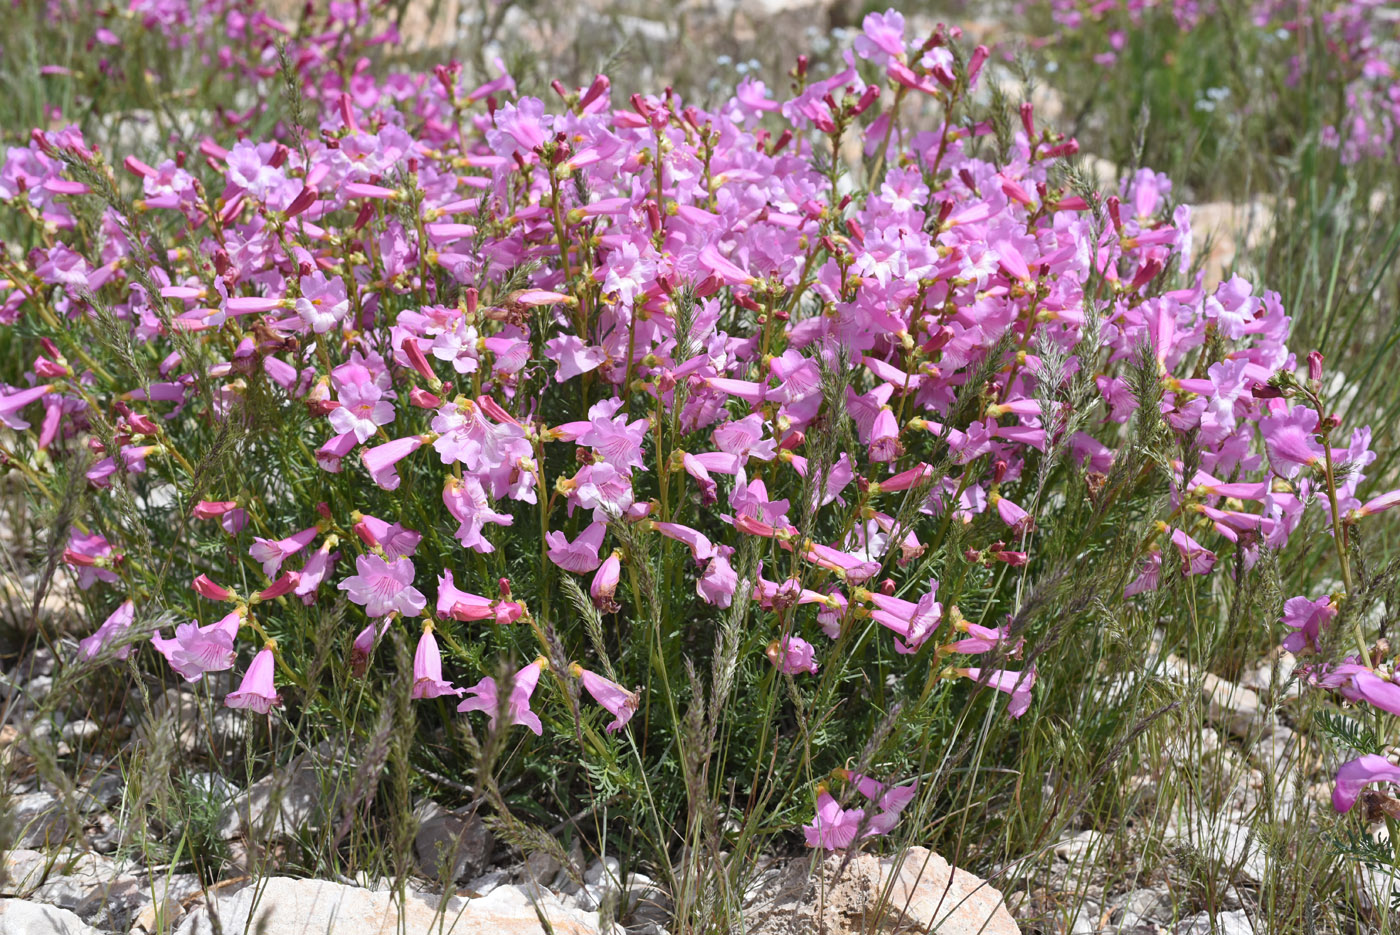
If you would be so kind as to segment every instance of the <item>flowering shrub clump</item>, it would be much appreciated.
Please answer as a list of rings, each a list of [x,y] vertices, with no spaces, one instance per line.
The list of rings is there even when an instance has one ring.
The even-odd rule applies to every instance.
[[[1340,89],[1334,122],[1321,127],[1321,143],[1337,151],[1347,165],[1366,158],[1400,162],[1400,25],[1388,0],[1253,0],[1244,12],[1246,22],[1275,44],[1279,62],[1287,62],[1286,87],[1295,90],[1304,82],[1318,82]],[[1092,60],[1108,67],[1117,64],[1132,35],[1151,28],[1175,28],[1186,34],[1214,25],[1229,15],[1216,0],[1105,0],[1087,5],[1076,0],[1045,0],[1040,4],[1021,4],[1024,11],[1038,5],[1046,7],[1056,28],[1072,34],[1093,24],[1106,28],[1107,48],[1099,47]],[[1314,35],[1320,37],[1325,55],[1308,55],[1305,51]],[[1215,105],[1206,99],[1195,106],[1209,108]]]
[[[208,135],[189,151],[107,154],[72,127],[39,131],[4,156],[8,210],[29,220],[28,248],[0,258],[1,321],[28,368],[0,392],[4,463],[45,495],[80,504],[58,553],[107,616],[76,652],[90,663],[159,653],[179,679],[243,669],[225,704],[262,713],[325,708],[324,655],[343,661],[346,677],[401,685],[469,751],[506,734],[524,761],[537,734],[641,800],[670,776],[694,823],[655,820],[657,847],[719,831],[706,791],[740,816],[768,812],[813,847],[843,848],[929,808],[928,752],[889,749],[897,725],[926,723],[954,697],[1004,696],[1010,718],[1034,717],[1040,638],[1052,629],[1031,598],[1036,578],[1091,557],[1111,583],[1099,599],[1141,601],[1190,579],[1240,581],[1316,512],[1340,538],[1349,523],[1397,502],[1358,494],[1372,455],[1368,429],[1344,435],[1317,398],[1320,356],[1300,379],[1279,295],[1236,276],[1209,290],[1191,276],[1191,215],[1162,176],[1144,168],[1104,199],[1066,167],[1077,146],[1038,124],[1031,106],[987,113],[972,101],[987,49],[965,49],[955,28],[912,40],[896,12],[869,16],[841,71],[819,78],[799,60],[787,98],[750,79],[710,113],[674,95],[619,92],[605,75],[545,99],[517,94],[508,73],[473,83],[455,66],[384,76],[365,66],[340,86],[322,69],[282,62],[276,82],[301,81],[301,95],[270,136]],[[1335,608],[1290,604],[1289,622],[1310,642]],[[417,646],[408,672],[383,647],[407,635]],[[1355,685],[1391,682],[1366,664],[1343,669]]]

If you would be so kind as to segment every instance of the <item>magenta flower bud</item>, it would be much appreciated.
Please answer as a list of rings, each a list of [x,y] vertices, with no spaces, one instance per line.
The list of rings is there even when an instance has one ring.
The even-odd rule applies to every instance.
[[[277,598],[290,592],[299,585],[300,572],[288,570],[283,572],[281,576],[268,587],[254,594],[252,602],[258,603]]]
[[[240,708],[252,710],[262,714],[268,714],[273,707],[281,706],[281,699],[275,687],[274,677],[275,671],[275,662],[272,644],[268,644],[257,654],[247,670],[237,690],[228,694],[225,699],[225,706],[232,708]]]
[[[195,591],[202,596],[211,600],[228,602],[237,599],[232,591],[216,583],[202,573],[194,579],[192,586]]]
[[[201,519],[209,519],[218,517],[238,506],[236,501],[199,501],[193,508],[191,512],[193,517]]]
[[[604,97],[610,89],[610,81],[606,75],[598,74],[590,86],[579,100],[579,110],[586,111],[594,103]]]
[[[620,608],[614,597],[620,574],[620,562],[619,553],[615,550],[602,562],[594,576],[590,589],[590,593],[595,606],[604,613],[614,613]]]
[[[1314,382],[1320,382],[1322,377],[1322,372],[1323,356],[1319,351],[1313,350],[1307,355],[1307,362],[1309,379]]]

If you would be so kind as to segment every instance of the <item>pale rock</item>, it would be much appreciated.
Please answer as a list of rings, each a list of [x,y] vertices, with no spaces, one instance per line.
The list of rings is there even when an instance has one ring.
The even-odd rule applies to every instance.
[[[1256,935],[1256,926],[1243,910],[1217,913],[1213,918],[1209,913],[1201,912],[1184,920],[1175,928],[1175,935]],[[1258,931],[1264,931],[1261,927]]]
[[[51,846],[62,843],[66,839],[69,828],[68,820],[61,803],[52,795],[46,792],[38,791],[14,797],[10,802],[5,822],[9,830],[11,843],[20,848],[34,848],[44,845]]]
[[[1093,830],[1085,830],[1071,836],[1055,845],[1054,852],[1057,857],[1070,863],[1091,862],[1102,853],[1104,834]]]
[[[1278,774],[1290,769],[1299,763],[1300,741],[1291,729],[1281,724],[1275,724],[1267,735],[1260,738],[1249,751],[1265,772]],[[1282,775],[1275,778],[1282,779]]]
[[[0,899],[0,935],[98,935],[98,931],[87,924],[77,915],[69,910],[16,898]]]
[[[1019,935],[1019,929],[1010,915],[998,890],[969,872],[950,867],[942,857],[921,847],[912,847],[900,857],[880,858],[869,854],[827,856],[811,875],[807,858],[792,860],[783,872],[763,875],[761,884],[750,892],[745,914],[749,935],[804,935],[823,931],[827,935],[850,935],[935,930],[944,935]]]
[[[411,892],[400,907],[394,895],[326,881],[271,878],[233,893],[213,895],[209,905],[196,908],[182,921],[176,935],[215,935],[211,917],[216,915],[224,932],[257,932],[261,935],[305,935],[309,933],[352,932],[356,935],[392,935],[399,932],[432,932],[436,935],[544,935],[539,916],[543,915],[556,935],[598,935],[598,916],[572,910],[549,896],[532,903],[517,886],[501,886],[479,899],[450,898],[439,915],[437,897]]]
[[[1066,930],[1069,935],[1094,935],[1099,929],[1099,921],[1103,914],[1102,908],[1096,903],[1086,899],[1079,906]]]
[[[30,895],[36,900],[70,910],[89,921],[109,898],[113,890],[120,886],[124,893],[136,882],[134,877],[122,877],[122,867],[109,858],[98,854],[84,853],[71,860],[55,862],[42,882],[34,888]]]
[[[64,741],[71,745],[76,745],[86,743],[97,737],[101,731],[101,726],[90,719],[80,719],[64,724],[61,730],[61,735]]]
[[[1237,868],[1238,877],[1250,883],[1260,884],[1267,875],[1266,850],[1264,844],[1249,828],[1228,815],[1221,813],[1211,816],[1194,811],[1180,819],[1173,817],[1166,830],[1165,841],[1170,845],[1193,850],[1212,866],[1219,868],[1222,879]]]
[[[1201,689],[1207,703],[1207,715],[1210,720],[1234,735],[1246,737],[1260,716],[1260,705],[1258,693],[1251,689],[1232,683],[1207,671],[1201,681]]]
[[[550,852],[539,850],[528,854],[525,860],[522,880],[544,885],[555,879],[562,869],[562,865]]]
[[[229,804],[222,817],[220,827],[223,837],[228,840],[241,834],[257,841],[263,841],[270,837],[292,837],[339,815],[352,778],[350,765],[333,759],[319,748],[295,757],[285,765],[252,785]]]
[[[56,873],[57,859],[35,850],[19,848],[5,852],[3,863],[0,867],[0,888],[6,893],[27,896],[33,889],[41,884],[50,872]]]
[[[464,887],[464,894],[471,898],[478,898],[486,895],[498,887],[508,884],[510,875],[506,871],[500,870],[494,870],[472,879]]]
[[[633,928],[650,925],[661,928],[670,923],[674,904],[669,895],[663,888],[649,877],[640,873],[629,874],[624,884],[621,910],[624,910]]]
[[[176,874],[153,879],[143,890],[143,900],[132,915],[130,926],[131,932],[152,935],[170,932],[183,913],[185,904],[204,890],[204,885],[195,874]],[[156,899],[150,898],[153,890]]]
[[[610,883],[614,888],[619,880],[621,864],[618,858],[611,856],[607,856],[595,861],[584,871],[584,881],[588,884]]]
[[[1163,889],[1142,888],[1127,894],[1120,903],[1117,921],[1122,928],[1129,929],[1140,926],[1147,926],[1153,923],[1168,920],[1172,917],[1172,903],[1170,893]]]

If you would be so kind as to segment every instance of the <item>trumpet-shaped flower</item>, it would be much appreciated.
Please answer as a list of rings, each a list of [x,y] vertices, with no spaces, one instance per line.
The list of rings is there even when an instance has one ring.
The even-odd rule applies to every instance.
[[[189,682],[198,682],[206,672],[227,670],[232,667],[236,659],[233,643],[243,619],[243,611],[235,610],[219,620],[202,627],[195,621],[178,625],[173,638],[165,638],[158,631],[151,636],[152,643],[174,670]]]
[[[530,709],[530,701],[539,679],[544,664],[540,659],[518,670],[510,684],[510,693],[504,704],[504,709],[509,725],[522,725],[537,735],[542,735],[542,724],[537,714]],[[496,730],[498,715],[503,709],[496,681],[487,676],[466,691],[469,696],[461,701],[456,709],[460,712],[481,711],[488,715],[489,727]]]
[[[225,706],[232,708],[245,708],[265,715],[274,707],[281,705],[281,698],[275,687],[274,675],[275,671],[274,651],[269,645],[257,654],[245,674],[238,689],[225,696]]]
[[[581,667],[575,663],[571,668],[571,672],[594,699],[600,705],[612,714],[615,719],[605,727],[608,732],[614,732],[621,729],[632,717],[638,709],[640,700],[638,695],[625,689],[616,683]]]
[[[414,568],[412,561],[406,558],[387,560],[377,555],[360,555],[356,559],[357,574],[341,581],[337,589],[345,591],[352,602],[364,606],[366,614],[372,618],[396,612],[406,617],[416,616],[426,605],[426,597],[413,586]]]
[[[441,653],[431,627],[425,626],[416,649],[413,664],[413,684],[410,697],[418,699],[438,697],[449,694],[461,695],[465,691],[442,679]]]

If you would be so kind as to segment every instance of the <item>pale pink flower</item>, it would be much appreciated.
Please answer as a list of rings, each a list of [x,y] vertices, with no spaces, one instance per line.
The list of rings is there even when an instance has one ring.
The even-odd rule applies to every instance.
[[[232,708],[242,708],[252,710],[262,714],[268,714],[272,708],[281,705],[281,698],[275,688],[275,665],[274,652],[271,646],[267,646],[257,654],[247,670],[237,690],[228,694],[225,699],[225,706]]]
[[[1036,671],[1033,665],[1029,669],[1021,671],[1001,670],[986,670],[978,668],[959,668],[954,671],[959,675],[1007,694],[1011,697],[1007,713],[1013,718],[1018,718],[1028,710],[1031,699],[1031,694],[1036,678]]]
[[[214,623],[200,627],[196,621],[177,625],[173,639],[163,638],[158,630],[151,637],[152,644],[165,657],[172,668],[189,682],[198,682],[206,672],[227,670],[232,667],[237,657],[233,645],[243,618],[243,611],[235,610]]]
[[[620,607],[614,597],[620,577],[620,554],[615,549],[600,565],[591,583],[590,594],[595,606],[604,613],[615,613]]]
[[[1389,762],[1385,757],[1373,753],[1356,758],[1342,765],[1337,772],[1332,798],[1334,809],[1339,812],[1348,812],[1354,805],[1365,785],[1374,782],[1400,782],[1400,767]]]
[[[426,440],[425,436],[409,436],[389,441],[369,449],[361,449],[361,459],[375,484],[383,489],[392,491],[397,489],[401,481],[396,468],[397,463],[421,447]]]
[[[542,724],[538,716],[530,709],[530,700],[539,680],[543,666],[542,660],[537,660],[517,671],[510,683],[510,693],[504,707],[508,720],[508,725],[523,725],[538,736],[542,735]],[[497,723],[497,715],[502,709],[496,682],[492,677],[486,677],[467,690],[469,696],[459,703],[457,710],[461,712],[480,711],[488,715],[490,729],[495,730]]]
[[[426,605],[426,597],[413,586],[414,568],[412,561],[406,558],[400,558],[389,561],[377,555],[368,554],[356,557],[357,574],[341,581],[337,589],[347,591],[350,600],[365,607],[366,614],[372,618],[396,612],[406,617],[416,616]]]
[[[605,727],[608,732],[614,732],[621,729],[632,717],[638,709],[640,700],[638,695],[625,689],[616,683],[583,668],[576,663],[571,668],[571,674],[580,679],[582,685],[597,703],[614,715],[615,719]]]
[[[413,666],[414,681],[411,694],[412,698],[433,698],[449,694],[461,695],[465,690],[443,680],[442,676],[441,653],[431,627],[425,626],[416,649]]]
[[[502,598],[492,599],[460,590],[454,586],[452,571],[446,570],[439,579],[439,588],[436,609],[439,617],[449,617],[461,621],[488,620],[501,625],[513,623],[523,615],[525,609],[519,603]]]
[[[279,540],[271,540],[254,536],[254,543],[249,549],[249,554],[257,561],[261,563],[264,573],[269,579],[276,578],[284,561],[304,548],[314,539],[318,532],[317,526],[312,526],[290,536]]]
[[[116,608],[93,634],[79,642],[79,657],[88,660],[95,658],[108,646],[125,635],[134,621],[134,604],[132,600],[126,600]],[[131,646],[127,644],[118,647],[113,653],[114,659],[125,660],[130,656]]]
[[[803,827],[805,839],[809,847],[835,850],[847,848],[855,841],[865,817],[864,809],[843,809],[829,793],[824,790],[818,795],[816,811],[812,823]]]
[[[596,570],[600,563],[599,552],[606,530],[606,524],[594,522],[578,535],[571,544],[563,532],[555,530],[547,533],[545,539],[548,546],[547,556],[551,562],[566,570],[578,573],[586,573]]]
[[[791,675],[803,673],[816,674],[818,666],[815,660],[815,651],[812,645],[799,637],[787,636],[769,643],[766,649],[766,654],[771,663],[782,673]]]

